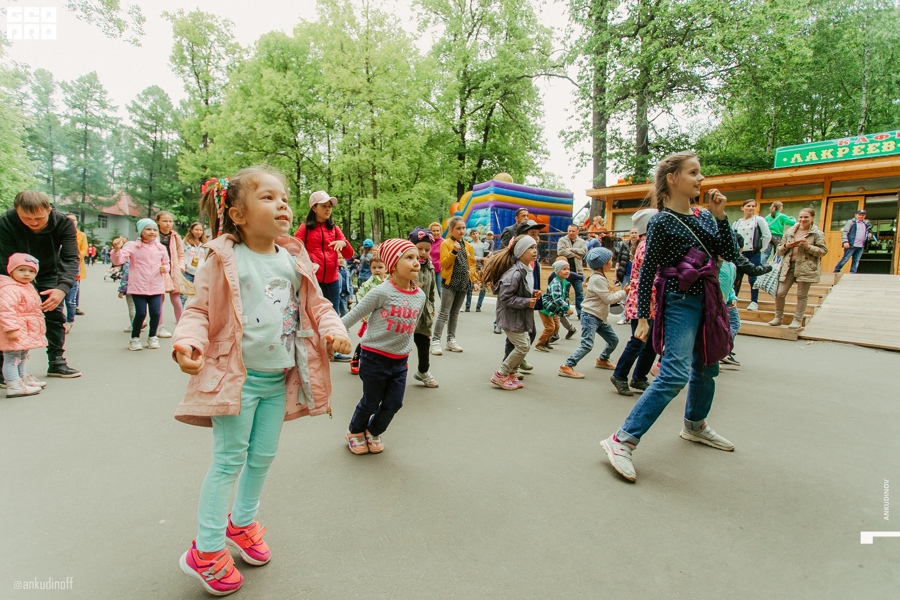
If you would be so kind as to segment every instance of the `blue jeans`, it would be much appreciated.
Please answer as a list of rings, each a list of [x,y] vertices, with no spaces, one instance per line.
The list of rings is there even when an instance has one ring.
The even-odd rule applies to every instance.
[[[339,279],[331,283],[319,283],[319,286],[325,298],[334,305],[333,306],[336,313],[340,314],[340,281]]]
[[[575,280],[571,282],[571,286],[575,293],[575,307],[577,316],[580,318],[582,314],[581,309],[582,302],[584,298],[583,285],[583,280]]]
[[[362,433],[368,430],[372,435],[379,436],[386,430],[394,416],[402,407],[406,384],[408,365],[407,357],[396,359],[363,349],[360,358],[359,376],[363,384],[363,395],[356,408],[349,426],[349,432],[355,434]]]
[[[850,258],[852,257],[850,273],[857,273],[858,265],[864,249],[861,247],[857,248],[855,247],[845,248],[844,251],[843,256],[835,268],[833,273],[838,273]]]
[[[649,372],[656,358],[656,354],[653,348],[652,341],[649,336],[646,343],[634,336],[639,320],[631,318],[630,322],[632,335],[619,358],[614,374],[617,379],[627,381],[633,365],[634,369],[631,380],[642,382],[647,381]],[[648,320],[651,335],[653,320]]]
[[[729,322],[732,340],[734,340],[739,330],[741,323],[739,312],[736,305],[727,307],[728,312],[729,316]]]
[[[570,367],[575,367],[582,358],[592,351],[594,340],[595,333],[606,341],[606,345],[599,357],[600,360],[608,360],[612,353],[618,345],[618,338],[613,328],[608,323],[589,313],[584,312],[581,317],[581,323],[582,327],[580,344],[570,357],[566,359],[565,364]]]
[[[239,527],[247,526],[255,520],[259,506],[259,500],[269,468],[275,457],[285,413],[286,388],[284,371],[255,371],[247,369],[247,377],[241,392],[241,406],[239,415],[212,416],[212,425],[214,438],[213,459],[202,485],[198,508],[199,531],[196,540],[197,549],[202,552],[217,552],[225,547],[228,507],[235,481],[237,481],[237,489],[231,514],[232,523]]]
[[[441,297],[442,291],[442,279],[438,270],[435,274],[435,281],[436,291],[439,298]]]
[[[760,251],[746,251],[741,253],[752,263],[757,266],[761,264],[761,255]],[[748,276],[748,281],[751,287],[751,302],[758,302],[759,290],[752,287],[756,280],[756,277]],[[739,295],[744,275],[738,271],[734,287],[736,295]]]
[[[704,367],[701,344],[696,343],[699,326],[703,313],[702,296],[698,296],[668,292],[666,296],[665,313],[656,317],[665,319],[664,344],[665,352],[662,356],[659,374],[640,397],[616,435],[619,441],[637,444],[673,399],[688,385],[687,399],[684,417],[685,427],[690,430],[700,430],[710,410],[715,392],[715,378],[719,373],[718,363]]]
[[[76,315],[76,310],[78,306],[80,291],[80,280],[76,280],[74,284],[67,294],[64,300],[66,311],[66,323],[73,323]]]
[[[762,255],[761,264],[767,264],[770,257],[775,251],[777,247],[781,242],[784,236],[778,236],[772,235],[769,245],[762,251]]]
[[[486,289],[482,286],[478,296],[476,308],[479,309],[481,308],[486,294]],[[465,302],[466,309],[470,309],[471,306],[472,292],[471,288],[466,295],[466,304]]]
[[[132,322],[132,338],[139,338],[142,326],[149,310],[150,320],[148,333],[149,337],[155,337],[160,322],[162,305],[163,295],[156,295],[152,296],[144,295],[131,295],[135,309],[135,315]]]

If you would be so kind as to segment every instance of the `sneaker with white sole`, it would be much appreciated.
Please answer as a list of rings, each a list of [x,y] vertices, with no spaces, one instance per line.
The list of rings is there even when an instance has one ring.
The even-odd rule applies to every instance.
[[[135,351],[139,351],[143,349],[140,338],[131,338],[128,346],[128,350]]]
[[[567,365],[560,366],[558,371],[558,375],[562,377],[578,379],[584,379],[584,374],[577,372],[571,367]]]
[[[383,440],[380,435],[373,435],[367,430],[365,433],[365,438],[370,453],[375,453],[375,454],[383,452],[384,448]]]
[[[432,343],[430,347],[430,353],[433,355],[439,356],[443,354],[443,352],[441,348],[440,343]]]
[[[414,379],[421,382],[428,388],[438,388],[439,385],[435,378],[428,371],[424,373],[417,371],[414,375]]]
[[[635,446],[617,441],[614,435],[600,442],[601,447],[606,453],[611,464],[616,471],[626,479],[632,482],[636,481],[636,474],[633,463],[632,454]]]
[[[463,352],[463,348],[457,343],[455,339],[449,339],[446,346],[446,350],[453,352],[457,352],[458,353]]]
[[[533,370],[534,367],[524,359],[520,362],[518,369],[525,371],[529,371]]]
[[[703,444],[725,451],[734,451],[735,447],[733,443],[716,433],[708,424],[704,423],[702,429],[698,430],[690,430],[683,428],[681,432],[680,437],[686,440]]]
[[[42,389],[46,387],[47,383],[43,381],[38,380],[35,376],[31,374],[27,374],[23,379],[23,380],[27,386],[38,387]]]
[[[172,333],[170,332],[162,326],[158,327],[157,337],[162,338],[170,338],[172,337]]]
[[[227,550],[223,549],[215,553],[204,553],[206,558],[197,550],[195,540],[191,548],[181,556],[179,563],[181,570],[186,574],[199,580],[206,591],[214,596],[224,596],[238,591],[243,584],[243,577],[234,565],[233,559]]]
[[[752,311],[758,311],[759,307],[757,302],[752,302],[748,304],[747,310]]]
[[[354,454],[360,455],[369,453],[369,447],[367,443],[365,433],[356,433],[356,434],[348,432],[346,435],[349,449]]]
[[[158,349],[160,348],[160,344],[158,336],[153,336],[155,337],[149,337],[148,339],[148,343],[147,348],[150,349]]]
[[[720,360],[721,363],[736,366],[741,366],[741,364],[736,358],[735,354],[732,352],[727,355],[727,356]]]
[[[490,382],[503,390],[515,390],[519,388],[518,380],[516,380],[514,376],[502,376],[499,372],[495,372],[490,378]]]

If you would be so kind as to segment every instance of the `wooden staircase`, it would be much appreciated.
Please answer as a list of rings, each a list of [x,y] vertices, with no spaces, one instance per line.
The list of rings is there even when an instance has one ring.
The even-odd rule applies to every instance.
[[[797,330],[786,327],[792,322],[796,307],[797,298],[796,293],[797,285],[792,286],[785,299],[783,323],[780,327],[770,327],[767,323],[774,318],[774,298],[760,289],[759,296],[759,311],[747,311],[751,296],[751,287],[745,277],[738,299],[738,306],[741,322],[739,334],[796,341],[800,337]],[[807,308],[804,314],[804,326],[822,305],[841,274],[822,274],[820,282],[811,286],[809,291]]]

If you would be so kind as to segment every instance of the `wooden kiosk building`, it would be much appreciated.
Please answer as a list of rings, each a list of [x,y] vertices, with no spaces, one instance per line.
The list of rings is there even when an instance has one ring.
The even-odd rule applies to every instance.
[[[816,214],[816,222],[825,234],[829,251],[822,261],[822,282],[811,289],[804,325],[808,323],[814,314],[818,316],[798,337],[842,341],[883,348],[900,349],[900,314],[896,309],[896,300],[900,293],[900,279],[888,275],[900,275],[897,226],[900,215],[900,152],[888,156],[839,161],[709,177],[703,183],[699,206],[703,206],[707,190],[717,188],[727,197],[726,212],[731,223],[742,216],[741,204],[745,199],[755,198],[760,216],[768,215],[772,202],[783,201],[785,214],[796,218],[801,208],[812,207]],[[651,184],[617,186],[588,190],[589,197],[605,202],[606,228],[625,234],[630,231],[632,213],[650,204]],[[842,255],[841,230],[846,221],[853,218],[857,209],[866,209],[866,219],[872,224],[877,239],[866,246],[859,265],[858,275],[843,278],[830,296],[831,289],[841,276],[831,274]],[[749,286],[744,284],[738,303],[742,319],[741,333],[786,339],[797,339],[797,332],[764,325],[773,315],[773,302],[760,300],[760,311],[746,311],[749,300]],[[795,296],[793,289],[787,299],[785,324]],[[859,319],[872,320],[871,330]],[[849,272],[849,261],[843,268],[843,273]],[[900,137],[900,132],[890,132],[890,136]],[[793,153],[795,159],[806,155]]]

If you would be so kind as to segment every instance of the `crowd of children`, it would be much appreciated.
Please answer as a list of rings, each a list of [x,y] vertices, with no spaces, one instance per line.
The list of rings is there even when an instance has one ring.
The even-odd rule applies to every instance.
[[[203,187],[200,207],[211,233],[208,239],[201,221],[191,223],[183,240],[175,230],[170,212],[137,222],[138,240],[114,239],[109,259],[121,272],[119,291],[129,305],[129,350],[142,350],[141,331],[147,327],[147,348],[160,348],[159,337],[173,335],[173,359],[191,378],[175,416],[181,422],[212,428],[213,456],[198,496],[196,537],[181,557],[179,567],[215,596],[237,592],[244,580],[225,546],[234,546],[245,563],[260,567],[272,558],[257,516],[262,490],[277,450],[282,424],[297,417],[331,414],[331,367],[337,355],[349,355],[351,373],[358,375],[363,392],[347,427],[346,446],[355,455],[384,452],[384,434],[403,405],[410,353],[415,346],[418,361],[413,377],[429,389],[439,385],[431,370],[431,355],[442,355],[442,328],[448,327],[446,350],[463,352],[456,340],[456,317],[477,283],[496,294],[495,325],[505,336],[505,354],[488,381],[505,392],[524,389],[522,376],[532,369],[525,359],[533,343],[537,351],[552,352],[563,323],[569,340],[577,331],[567,320],[577,312],[569,303],[573,275],[585,291],[580,308],[581,338],[578,346],[557,370],[560,377],[585,379],[574,367],[592,351],[597,334],[606,342],[593,365],[613,371],[611,382],[620,395],[644,392],[619,430],[600,443],[616,472],[634,482],[633,450],[668,403],[690,382],[682,438],[728,451],[735,447],[707,425],[720,359],[734,364],[733,339],[739,325],[734,293],[739,251],[723,211],[725,196],[713,190],[709,211],[693,211],[689,202],[703,180],[697,158],[681,153],[662,162],[654,195],[658,206],[635,213],[632,251],[627,258],[598,243],[582,257],[591,275],[574,273],[570,259],[556,260],[546,291],[541,290],[537,224],[523,220],[505,247],[486,246],[475,235],[469,243],[462,218],[451,219],[445,240],[433,228],[416,227],[406,237],[363,243],[360,258],[348,258],[346,240],[330,219],[336,200],[322,190],[310,196],[310,216],[294,236],[286,179],[267,166],[244,169],[230,178],[210,179]],[[30,284],[40,269],[35,257],[15,253],[0,280],[0,345],[8,397],[38,394],[43,384],[24,370],[28,351],[46,345],[40,299]],[[617,364],[610,361],[620,340],[609,321],[610,307],[623,303],[633,332]],[[164,296],[170,296],[177,325],[171,335],[161,327]],[[713,304],[727,311],[728,344],[717,336]],[[657,351],[664,349],[658,375],[651,383],[648,376]],[[352,355],[348,329],[360,321],[359,341]],[[359,266],[358,290],[354,288],[349,268]],[[544,328],[537,338],[536,311]]]

